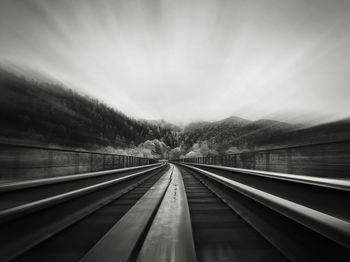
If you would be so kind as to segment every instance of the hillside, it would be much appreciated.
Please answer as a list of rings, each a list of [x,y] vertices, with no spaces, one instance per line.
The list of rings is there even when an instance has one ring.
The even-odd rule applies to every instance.
[[[14,141],[44,145],[51,145],[74,148],[93,149],[108,148],[112,153],[117,148],[125,149],[125,153],[134,155],[167,157],[167,152],[172,148],[172,152],[178,156],[187,154],[196,155],[200,151],[202,155],[213,154],[218,154],[296,145],[350,139],[350,119],[343,120],[306,128],[302,126],[268,119],[263,119],[252,121],[234,116],[222,120],[211,122],[206,121],[194,122],[182,128],[162,120],[135,120],[95,99],[81,95],[71,90],[55,84],[41,83],[0,70],[0,124],[0,141]]]
[[[186,127],[180,137],[180,141],[182,141],[181,154],[185,155],[189,153],[193,156],[200,156],[199,152],[209,152],[209,154],[220,154],[262,149],[301,145],[313,143],[320,143],[350,139],[350,119],[345,119],[333,122],[310,127],[305,127],[299,124],[296,125],[278,121],[266,119],[262,119],[255,121],[251,121],[236,117],[231,117],[220,121],[192,123]]]
[[[246,148],[253,147],[279,136],[282,134],[300,127],[286,123],[270,120],[264,120],[252,121],[233,116],[219,121],[209,122],[192,123],[187,127],[185,127],[184,131],[180,138],[180,140],[184,142],[185,148],[187,149],[197,142],[200,141],[208,141],[209,144],[214,145],[215,149],[221,153],[228,149],[230,147],[235,147]]]
[[[159,126],[159,127],[175,131],[176,132],[180,132],[182,131],[181,127],[178,126],[174,124],[167,122],[163,120],[155,120],[139,119],[138,121],[141,123],[147,123],[153,125]]]
[[[1,120],[0,137],[4,139],[30,140],[38,144],[53,144],[71,147],[78,147],[88,149],[109,146],[123,148],[132,147],[148,140],[158,139],[172,148],[178,144],[176,132],[169,127],[155,123],[141,122],[131,118],[95,99],[81,95],[71,90],[55,84],[41,83],[0,70],[0,116]]]

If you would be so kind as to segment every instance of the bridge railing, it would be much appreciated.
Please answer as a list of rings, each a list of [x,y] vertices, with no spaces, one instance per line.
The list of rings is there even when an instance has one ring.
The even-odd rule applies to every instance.
[[[129,167],[145,165],[155,163],[157,160],[145,158],[123,155],[96,152],[44,147],[35,146],[0,143],[0,181],[9,181],[27,179],[45,178],[50,177],[67,175],[71,174],[89,172]]]
[[[179,159],[174,160],[189,163],[194,163],[226,166],[239,168],[278,172],[294,174],[309,175],[323,177],[350,177],[350,140],[340,141],[304,145],[272,149],[247,152],[242,153],[203,157]]]

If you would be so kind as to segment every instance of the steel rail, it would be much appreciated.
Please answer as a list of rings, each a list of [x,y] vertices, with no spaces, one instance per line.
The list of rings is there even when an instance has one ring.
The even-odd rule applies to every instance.
[[[201,169],[190,165],[182,164],[184,166],[208,177],[239,192],[244,195],[262,204],[287,217],[334,241],[342,246],[350,249],[350,224],[349,222],[324,213],[318,211],[299,204],[277,196],[252,187]]]
[[[114,179],[104,182],[65,193],[57,195],[18,206],[1,211],[0,212],[0,223],[1,223],[26,215],[63,202],[82,196],[87,194],[110,186],[133,178],[143,174],[160,168],[165,165],[160,165],[155,167],[119,178]]]
[[[142,236],[147,229],[147,225],[152,222],[154,214],[158,211],[159,206],[167,190],[171,180],[173,170],[171,169],[161,177],[129,211],[85,254],[85,256],[79,261],[84,262],[103,260],[101,261],[126,261],[124,262],[130,261],[134,251]]]
[[[197,260],[193,237],[189,207],[182,175],[177,166],[174,166],[170,184],[167,190],[160,206],[144,241],[141,249],[138,255],[137,262],[170,261],[196,262]]]
[[[228,171],[242,173],[257,176],[265,177],[293,182],[313,185],[323,187],[346,191],[350,191],[350,180],[342,179],[325,178],[310,176],[291,174],[281,173],[277,172],[263,171],[246,169],[230,167],[213,165],[193,163],[186,163],[186,165],[200,166],[205,167]]]
[[[40,186],[65,182],[84,179],[89,178],[107,175],[118,173],[150,167],[157,166],[161,165],[161,163],[157,163],[153,164],[133,167],[122,168],[109,170],[90,172],[79,174],[68,175],[64,176],[49,178],[30,180],[0,184],[0,193],[18,190]]]
[[[120,188],[112,194],[107,194],[95,201],[95,200],[84,206],[79,210],[75,209],[67,215],[57,217],[57,220],[52,220],[48,223],[43,224],[43,227],[22,236],[14,242],[5,242],[0,251],[0,256],[4,261],[9,261],[17,257],[51,237],[91,214],[92,214],[128,192],[146,181],[151,177],[157,173],[162,172],[163,168],[158,168],[155,172],[151,172],[137,178],[137,181],[129,183],[126,187]],[[5,228],[8,224],[4,224]],[[64,203],[69,204],[70,202]],[[43,210],[44,213],[46,210]]]

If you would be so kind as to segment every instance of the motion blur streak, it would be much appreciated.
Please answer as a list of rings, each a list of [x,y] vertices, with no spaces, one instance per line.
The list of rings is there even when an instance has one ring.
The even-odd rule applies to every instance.
[[[205,115],[206,120],[220,119],[234,114],[253,119],[269,116],[279,119],[293,118],[312,113],[331,119],[349,116],[350,106],[347,100],[350,95],[347,79],[350,72],[348,47],[350,43],[350,1],[344,0],[277,1],[271,0],[249,1],[186,0],[172,1],[167,0],[101,1],[88,0],[78,1],[63,0],[59,1],[34,0],[22,1],[5,0],[0,2],[0,59],[2,66],[25,73],[55,80],[104,101],[129,115],[139,118],[156,119],[161,118],[174,122],[187,122],[203,118],[203,104],[206,108]]]

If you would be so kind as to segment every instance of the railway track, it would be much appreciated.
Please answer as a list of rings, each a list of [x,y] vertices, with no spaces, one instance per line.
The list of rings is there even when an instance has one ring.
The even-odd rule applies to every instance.
[[[0,211],[1,231],[0,242],[1,246],[0,257],[3,261],[15,259],[26,261],[38,260],[45,261],[75,261],[84,248],[94,241],[94,237],[98,237],[118,220],[157,180],[164,172],[165,166],[156,166],[118,170],[113,178],[113,172],[100,172],[86,175],[74,180],[71,190],[68,190],[73,178],[62,179],[57,183],[56,179],[46,181],[42,184],[35,183],[22,185],[14,184],[6,187],[1,194],[2,210]],[[108,210],[112,210],[116,206],[115,213],[111,212],[110,221]],[[97,183],[95,178],[100,179]]]
[[[288,180],[281,174],[264,173],[205,165],[182,165],[182,173],[188,172],[194,176],[212,192],[221,199],[263,237],[284,255],[289,261],[348,261],[350,257],[350,227],[348,210],[343,203],[349,198],[349,192],[348,181],[322,179],[288,176]],[[267,175],[275,177],[267,177]]]
[[[60,181],[46,180],[30,184],[0,186],[1,196],[0,208],[1,248],[0,255],[1,261],[152,261],[332,261],[348,261],[350,256],[348,226],[348,211],[342,210],[337,202],[348,197],[349,190],[346,183],[339,183],[332,181],[303,180],[299,177],[270,177],[276,174],[248,174],[243,170],[226,170],[219,167],[194,165],[177,165],[169,164],[127,169],[119,173],[95,173],[83,176],[79,179],[66,178]],[[332,207],[326,207],[333,203],[337,203]],[[309,199],[304,199],[309,194]]]
[[[193,236],[199,261],[287,261],[285,257],[253,228],[212,191],[200,180],[200,176],[185,169],[181,169],[188,199],[193,231]]]

